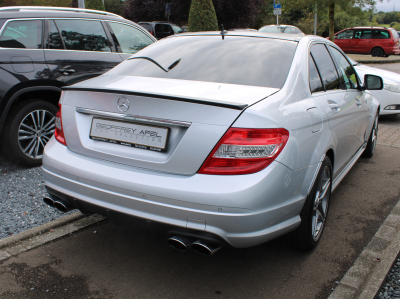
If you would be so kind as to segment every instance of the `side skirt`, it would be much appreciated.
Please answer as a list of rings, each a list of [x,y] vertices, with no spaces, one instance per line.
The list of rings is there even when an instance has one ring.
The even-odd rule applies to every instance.
[[[365,149],[367,144],[365,141],[364,143],[353,157],[346,166],[337,177],[333,180],[332,187],[332,192],[335,190],[338,185],[357,161],[360,156],[361,156]]]

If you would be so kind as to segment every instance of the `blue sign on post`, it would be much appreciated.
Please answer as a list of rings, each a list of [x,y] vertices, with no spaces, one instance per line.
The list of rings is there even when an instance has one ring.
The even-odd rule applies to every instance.
[[[279,8],[281,9],[281,5],[279,1],[274,2],[276,1],[274,0],[273,3],[274,9]]]
[[[172,4],[168,3],[166,5],[166,9],[165,7],[166,11],[170,11],[171,9],[171,5]]]

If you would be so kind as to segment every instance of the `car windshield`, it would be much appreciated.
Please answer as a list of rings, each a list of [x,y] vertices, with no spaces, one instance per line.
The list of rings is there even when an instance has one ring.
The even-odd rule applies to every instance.
[[[184,32],[184,31],[181,27],[174,25],[172,25],[173,30],[175,34],[176,34]]]
[[[227,36],[223,40],[220,34],[215,36],[187,36],[171,38],[152,44],[132,57],[146,57],[146,59],[130,59],[122,63],[109,72],[110,75],[124,75],[202,81],[279,88],[283,86],[290,68],[298,42],[277,39]],[[163,69],[169,69],[172,64],[180,59],[179,63],[166,73]],[[161,68],[154,63],[149,58],[163,67]]]
[[[277,33],[283,33],[286,27],[287,26],[278,26],[270,25],[272,26],[261,27],[263,28],[259,29],[260,32]]]

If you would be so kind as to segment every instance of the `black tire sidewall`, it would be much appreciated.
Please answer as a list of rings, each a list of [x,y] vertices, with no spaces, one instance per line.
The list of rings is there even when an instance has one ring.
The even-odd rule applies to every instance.
[[[303,231],[302,234],[304,241],[301,243],[303,244],[302,249],[305,250],[311,250],[319,243],[321,239],[326,226],[327,218],[329,211],[330,202],[332,189],[332,165],[330,159],[326,156],[321,166],[313,187],[308,197],[301,213],[302,224],[300,225],[299,229]],[[312,230],[312,226],[313,210],[315,198],[318,190],[320,189],[322,173],[326,166],[329,166],[330,172],[330,177],[331,182],[328,193],[329,193],[328,204],[325,220],[322,230],[319,237],[316,241],[313,239]]]

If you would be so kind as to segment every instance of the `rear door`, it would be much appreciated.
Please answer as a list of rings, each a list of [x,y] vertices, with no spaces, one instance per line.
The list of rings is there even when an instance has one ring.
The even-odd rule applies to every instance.
[[[324,110],[328,118],[332,133],[337,145],[335,156],[335,167],[334,176],[337,176],[356,152],[359,145],[359,138],[353,134],[357,129],[357,115],[359,111],[357,106],[353,99],[346,98],[346,89],[340,78],[333,61],[325,45],[323,44],[314,44],[311,48],[311,53],[317,69],[321,77],[325,92],[320,92],[313,94],[314,98],[321,106]],[[316,79],[314,82],[318,82]]]
[[[372,29],[357,29],[359,30],[355,30],[354,39],[354,49],[355,49],[354,53],[366,54],[370,54],[372,47],[373,49]]]
[[[346,102],[351,103],[355,103],[356,112],[354,121],[357,123],[352,134],[358,138],[354,143],[355,150],[361,147],[364,142],[366,138],[366,132],[370,118],[370,114],[372,109],[372,101],[366,102],[366,92],[356,89],[360,83],[356,72],[353,67],[343,55],[340,51],[333,47],[329,46],[330,51],[337,64],[339,71],[341,77],[344,82],[347,91],[345,98]]]
[[[334,42],[346,53],[353,53],[354,51],[354,41],[353,37],[354,33],[354,30],[350,29],[341,32],[336,35],[335,34],[335,38]]]
[[[48,26],[48,42],[45,50],[45,58],[50,70],[51,79],[60,81],[65,85],[69,85],[91,78],[98,76],[108,71],[123,60],[116,51],[114,45],[110,41],[106,33],[105,28],[100,20],[62,19],[51,19],[47,20]]]

